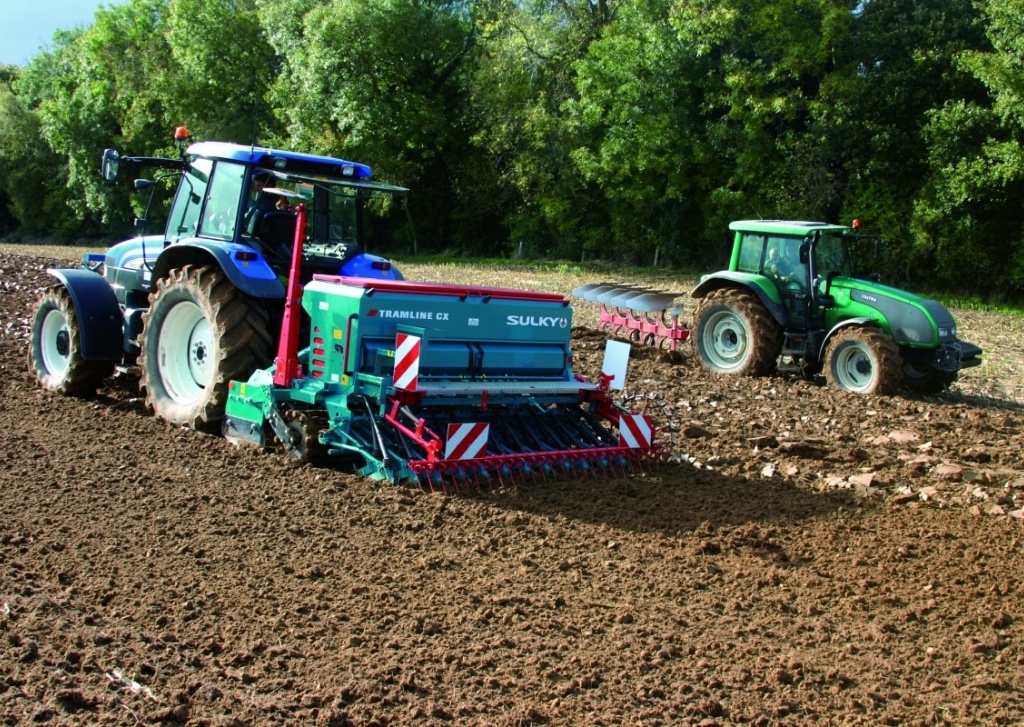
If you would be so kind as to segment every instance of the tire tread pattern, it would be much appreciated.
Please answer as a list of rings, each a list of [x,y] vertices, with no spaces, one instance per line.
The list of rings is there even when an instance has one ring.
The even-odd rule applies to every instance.
[[[94,395],[102,381],[113,374],[115,361],[105,360],[84,360],[81,354],[81,329],[77,312],[68,290],[62,285],[53,285],[43,292],[38,303],[32,325],[30,344],[28,350],[28,369],[42,388],[64,396],[86,397]],[[68,366],[62,378],[57,378],[46,370],[41,351],[40,330],[43,318],[49,310],[59,310],[64,317],[70,333]]]
[[[159,417],[174,424],[184,424],[200,431],[218,430],[226,405],[230,380],[246,379],[257,369],[268,366],[271,361],[272,341],[267,313],[258,301],[239,291],[217,267],[187,265],[171,271],[168,276],[157,281],[151,296],[149,312],[144,313],[138,364],[141,372],[140,387],[149,408]],[[186,410],[169,398],[160,379],[156,350],[159,333],[150,331],[151,321],[172,294],[183,294],[203,310],[210,324],[216,343],[217,366],[208,391]]]
[[[745,289],[724,287],[713,290],[700,300],[695,309],[692,339],[699,359],[704,368],[715,373],[753,377],[774,374],[783,341],[782,329],[754,293]],[[738,316],[747,319],[751,330],[751,350],[745,361],[729,372],[723,372],[711,367],[702,351],[703,331],[708,313],[719,306],[729,308]]]
[[[903,377],[903,362],[896,344],[890,335],[880,328],[866,327],[852,327],[838,332],[829,344],[827,364],[825,368],[826,381],[831,387],[839,389],[843,388],[836,379],[833,367],[833,356],[839,346],[845,342],[855,342],[872,352],[877,363],[875,367],[877,375],[869,386],[858,393],[882,396],[890,396],[897,392]]]

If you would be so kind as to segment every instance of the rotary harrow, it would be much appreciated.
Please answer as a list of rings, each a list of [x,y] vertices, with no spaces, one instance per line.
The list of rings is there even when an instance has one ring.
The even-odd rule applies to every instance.
[[[689,338],[689,329],[679,319],[684,310],[682,305],[675,305],[675,300],[681,293],[646,288],[625,283],[603,282],[579,286],[572,291],[571,295],[600,304],[600,317],[599,330],[627,338],[631,341],[675,351],[680,343]]]
[[[274,367],[257,371],[245,381],[231,381],[222,432],[230,441],[266,446],[276,439],[295,462],[322,460],[351,464],[359,474],[381,481],[417,483],[422,489],[447,491],[601,473],[625,474],[667,456],[655,442],[651,416],[614,403],[610,384],[619,374],[605,374],[595,383],[573,374],[570,344],[572,309],[563,295],[507,289],[317,274],[300,290],[300,275],[303,219],[298,220],[283,326]],[[301,305],[309,317],[308,344],[299,351]]]

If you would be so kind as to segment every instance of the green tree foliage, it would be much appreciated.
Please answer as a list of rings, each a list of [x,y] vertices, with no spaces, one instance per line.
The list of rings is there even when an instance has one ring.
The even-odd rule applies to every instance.
[[[562,105],[567,127],[575,133],[571,158],[586,183],[597,190],[597,201],[606,214],[608,227],[605,236],[591,235],[592,255],[612,250],[621,256],[649,264],[652,251],[660,250],[685,261],[687,243],[700,233],[698,207],[690,203],[699,188],[701,163],[706,161],[706,148],[701,139],[699,95],[679,80],[698,76],[699,60],[691,47],[682,43],[668,24],[670,3],[655,0],[622,7],[615,23],[588,47],[586,55],[575,64],[575,96]]]
[[[930,113],[949,100],[981,99],[985,95],[981,85],[958,65],[958,56],[967,49],[988,47],[973,0],[873,0],[862,5],[854,26],[848,75],[844,80],[844,109],[854,124],[848,124],[843,136],[847,151],[848,187],[845,194],[842,216],[848,220],[858,216],[873,229],[884,233],[888,240],[888,277],[904,282],[913,280],[926,263],[915,251],[911,230],[914,204],[928,171],[927,128]]]
[[[717,267],[726,259],[729,220],[753,216],[862,221],[889,240],[888,280],[1024,295],[1024,75],[1020,59],[1024,0],[334,0],[126,0],[99,10],[91,27],[57,32],[48,50],[22,68],[0,67],[0,203],[24,231],[73,235],[122,232],[135,203],[128,188],[103,184],[97,172],[100,150],[111,145],[132,154],[173,155],[172,128],[186,124],[196,138],[258,143],[346,157],[371,164],[381,178],[413,188],[407,209],[381,207],[374,224],[401,250],[534,255]]]
[[[169,114],[187,126],[196,138],[212,138],[240,142],[254,142],[276,133],[272,111],[265,96],[276,75],[278,61],[260,19],[257,0],[171,0],[166,27],[166,39],[174,62],[169,67],[174,71],[166,79],[166,104]]]
[[[578,257],[586,249],[610,253],[609,218],[600,198],[601,183],[588,180],[575,166],[572,153],[580,146],[580,129],[567,124],[564,106],[575,98],[575,64],[586,57],[589,47],[614,21],[623,2],[589,2],[585,0],[495,0],[479,4],[480,51],[471,97],[473,115],[483,121],[473,140],[491,158],[513,250],[564,257]]]
[[[378,174],[398,183],[421,182],[413,203],[420,229],[426,229],[429,244],[440,247],[452,235],[446,210],[451,210],[454,170],[465,145],[465,132],[458,122],[465,91],[465,66],[474,39],[464,4],[445,0],[334,0],[330,2],[293,1],[268,4],[263,17],[269,28],[271,40],[283,63],[272,93],[290,146],[370,161]]]
[[[70,186],[76,160],[68,157],[55,114],[60,114],[73,125],[82,117],[81,106],[61,108],[59,99],[68,97],[68,89],[78,86],[71,78],[76,43],[80,42],[83,31],[59,32],[54,39],[53,49],[38,56],[20,72],[0,101],[0,122],[4,131],[0,145],[0,165],[12,210],[26,231],[35,234],[71,235],[97,233],[99,226],[82,205],[75,205],[76,197]]]
[[[0,213],[0,234],[10,233],[19,225],[27,233],[44,233],[53,229],[43,207],[46,201],[45,192],[56,177],[60,178],[61,159],[41,142],[41,124],[38,116],[10,86],[18,77],[17,72],[4,70],[5,81],[0,82],[0,204],[4,205]]]
[[[1024,59],[1024,2],[1020,0],[989,0],[985,5],[991,50],[964,52],[960,64],[984,83],[990,97],[980,102],[952,100],[931,114],[927,129],[929,177],[916,204],[914,221],[918,236],[918,249],[930,264],[935,281],[947,287],[972,291],[987,290],[1024,291]]]

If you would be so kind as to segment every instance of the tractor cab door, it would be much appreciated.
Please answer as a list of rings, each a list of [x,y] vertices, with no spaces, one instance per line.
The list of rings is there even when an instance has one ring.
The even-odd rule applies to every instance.
[[[811,308],[809,270],[805,255],[801,255],[802,240],[796,237],[767,235],[765,239],[762,273],[774,282],[779,292],[789,317],[789,327],[805,328],[809,322],[808,317]]]

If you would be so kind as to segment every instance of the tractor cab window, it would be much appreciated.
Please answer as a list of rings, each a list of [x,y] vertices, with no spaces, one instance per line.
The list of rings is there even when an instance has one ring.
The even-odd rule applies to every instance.
[[[801,239],[793,237],[768,236],[766,240],[766,253],[764,261],[763,274],[774,279],[778,285],[780,289],[794,292],[803,291],[805,286],[807,274],[806,269],[800,262],[800,253]]]
[[[329,244],[357,245],[359,241],[357,222],[357,202],[358,191],[350,187],[332,187],[327,195],[328,221],[328,233],[326,237]]]
[[[760,234],[748,233],[743,235],[740,246],[739,257],[737,265],[737,270],[745,272],[750,272],[755,273],[760,271],[761,266],[764,237]]]
[[[208,188],[209,191],[199,235],[223,239],[233,239],[238,219],[238,208],[245,176],[245,166],[237,163],[218,161]]]
[[[244,218],[246,233],[259,240],[266,253],[286,257],[290,256],[296,233],[296,205],[303,202],[310,210],[303,235],[306,240],[310,240],[312,220],[315,213],[311,202],[312,194],[312,185],[296,179],[272,177],[265,172],[257,172],[251,192],[247,210]]]
[[[816,252],[818,272],[825,277],[831,272],[846,277],[852,277],[852,268],[845,240],[835,235],[822,235],[818,243]]]
[[[200,214],[210,178],[213,165],[213,160],[200,158],[194,160],[187,166],[183,175],[169,215],[165,236],[167,242],[173,244],[186,237],[196,236]]]

